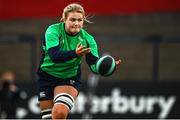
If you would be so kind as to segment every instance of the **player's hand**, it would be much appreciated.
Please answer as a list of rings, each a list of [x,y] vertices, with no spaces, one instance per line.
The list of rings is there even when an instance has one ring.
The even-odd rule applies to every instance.
[[[121,66],[119,65],[123,62],[121,61],[123,60],[119,59],[114,62],[116,62],[116,66]]]
[[[82,46],[82,43],[80,43],[77,45],[76,52],[77,56],[82,56],[90,52],[91,48],[87,48],[84,46]]]

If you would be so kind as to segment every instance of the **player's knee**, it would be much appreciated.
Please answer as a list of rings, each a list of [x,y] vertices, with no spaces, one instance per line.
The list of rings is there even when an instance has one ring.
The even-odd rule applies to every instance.
[[[67,114],[67,110],[66,110],[61,107],[55,107],[53,108],[52,117],[54,119],[63,119],[67,118],[68,112]]]
[[[65,93],[61,93],[59,94],[54,97],[54,101],[53,114],[53,118],[60,118],[62,119],[67,117],[69,111],[70,111],[74,104],[74,98],[69,94]]]

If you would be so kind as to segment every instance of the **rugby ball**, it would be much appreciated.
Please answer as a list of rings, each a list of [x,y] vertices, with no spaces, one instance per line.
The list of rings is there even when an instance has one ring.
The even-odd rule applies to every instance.
[[[116,69],[116,65],[115,60],[112,56],[108,55],[106,55],[101,57],[97,60],[96,65],[96,67],[97,73],[101,75],[102,76],[109,76],[113,74]]]

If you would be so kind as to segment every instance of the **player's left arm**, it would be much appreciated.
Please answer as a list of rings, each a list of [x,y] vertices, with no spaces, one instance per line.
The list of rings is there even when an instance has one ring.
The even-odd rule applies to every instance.
[[[86,54],[86,61],[89,66],[90,70],[94,73],[97,74],[96,65],[96,61],[97,61],[99,57],[97,44],[96,43],[94,39],[93,38],[91,42],[88,42],[87,40],[88,47],[91,48],[90,52]]]

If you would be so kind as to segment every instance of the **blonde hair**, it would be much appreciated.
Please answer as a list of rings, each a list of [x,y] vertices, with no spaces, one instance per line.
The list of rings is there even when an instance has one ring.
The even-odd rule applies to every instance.
[[[89,21],[85,15],[85,13],[84,9],[80,4],[76,3],[72,3],[68,5],[64,8],[61,20],[59,21],[63,21],[63,19],[66,19],[68,15],[68,13],[73,12],[83,13],[82,14],[84,18],[84,21],[88,23],[92,23],[93,22]]]

